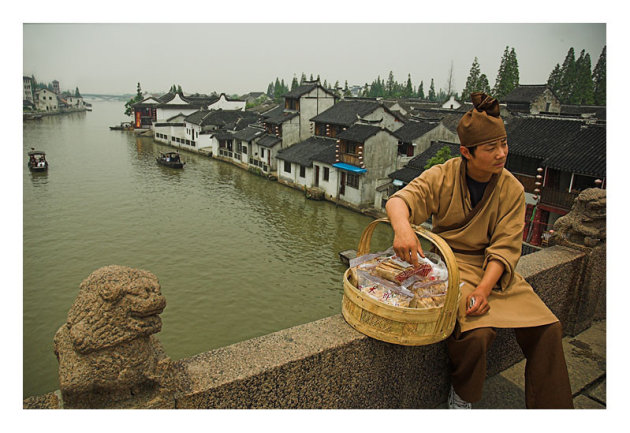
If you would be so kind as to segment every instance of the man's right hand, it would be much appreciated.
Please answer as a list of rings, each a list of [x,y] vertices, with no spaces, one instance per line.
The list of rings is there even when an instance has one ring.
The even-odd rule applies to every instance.
[[[417,267],[418,263],[417,252],[421,257],[425,257],[419,240],[409,221],[409,210],[404,200],[398,197],[391,197],[386,204],[386,209],[390,223],[394,231],[394,235],[393,248],[398,257]]]
[[[411,264],[415,267],[419,266],[417,252],[421,257],[425,258],[419,239],[409,223],[407,226],[398,227],[395,231],[393,244],[393,248],[397,256]]]

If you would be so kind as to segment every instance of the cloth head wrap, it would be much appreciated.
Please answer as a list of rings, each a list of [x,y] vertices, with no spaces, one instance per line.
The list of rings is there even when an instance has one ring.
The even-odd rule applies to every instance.
[[[481,92],[473,92],[471,98],[474,107],[461,118],[457,128],[457,132],[462,146],[469,147],[485,144],[507,137],[506,131],[502,120],[500,116],[499,101]]]

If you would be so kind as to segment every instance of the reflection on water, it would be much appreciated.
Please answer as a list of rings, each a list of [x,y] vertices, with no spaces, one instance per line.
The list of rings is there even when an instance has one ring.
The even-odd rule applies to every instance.
[[[47,117],[38,122],[26,122],[24,128],[24,165],[30,147],[45,151],[50,164],[48,173],[32,173],[25,168],[23,182],[24,218],[24,396],[41,394],[58,388],[55,358],[51,348],[54,334],[64,321],[82,280],[99,267],[114,263],[149,270],[158,276],[168,305],[162,315],[163,329],[158,336],[170,357],[177,359],[339,313],[342,293],[341,279],[344,268],[337,255],[340,251],[356,248],[360,234],[372,219],[327,202],[307,201],[303,193],[222,162],[180,150],[186,168],[177,170],[159,165],[155,159],[160,151],[173,150],[148,138],[108,129],[123,120],[121,102],[95,102],[91,113]],[[379,227],[373,236],[373,251],[391,246],[391,228]]]

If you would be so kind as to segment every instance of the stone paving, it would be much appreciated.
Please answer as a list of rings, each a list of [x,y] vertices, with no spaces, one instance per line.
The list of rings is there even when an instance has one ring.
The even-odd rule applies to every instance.
[[[606,320],[598,322],[594,322],[592,326],[575,337],[567,336],[563,338],[564,349],[574,401],[575,409],[606,409]],[[487,379],[484,388],[483,397],[480,402],[473,404],[473,409],[525,409],[524,380],[525,359],[504,371]]]

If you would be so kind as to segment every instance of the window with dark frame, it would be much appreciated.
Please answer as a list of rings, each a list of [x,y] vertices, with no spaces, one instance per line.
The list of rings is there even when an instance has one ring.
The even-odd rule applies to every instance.
[[[300,166],[300,177],[304,178],[305,176],[305,166]]]
[[[350,173],[348,173],[347,176],[347,186],[353,188],[358,189],[359,185],[359,175]]]
[[[284,164],[284,171],[287,173],[291,173],[291,163],[287,161],[285,161]]]
[[[329,181],[329,173],[330,171],[328,167],[324,167],[323,180],[325,181]]]

